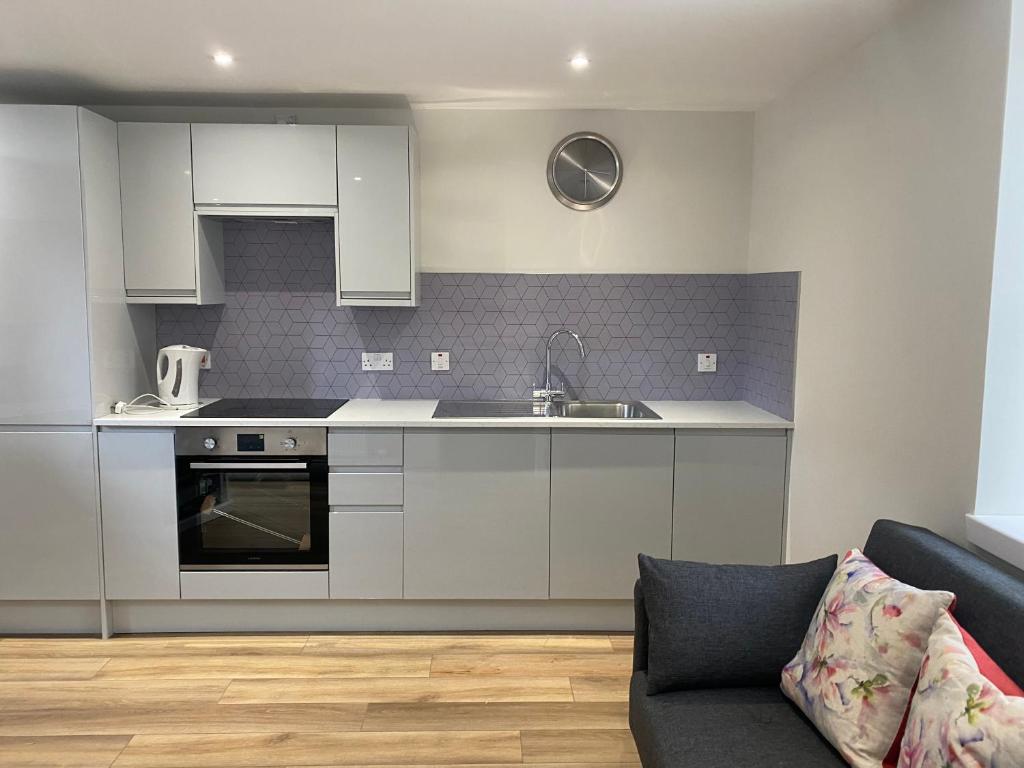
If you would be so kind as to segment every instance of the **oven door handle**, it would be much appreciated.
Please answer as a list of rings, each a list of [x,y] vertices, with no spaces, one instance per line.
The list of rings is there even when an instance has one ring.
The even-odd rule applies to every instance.
[[[283,469],[307,469],[307,462],[265,462],[261,463],[245,462],[193,462],[189,464],[189,469],[210,470],[260,470]]]

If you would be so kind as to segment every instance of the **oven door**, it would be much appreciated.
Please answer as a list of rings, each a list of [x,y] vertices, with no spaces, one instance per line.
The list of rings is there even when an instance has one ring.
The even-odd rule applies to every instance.
[[[180,563],[182,570],[326,570],[328,561],[328,533],[327,464],[325,457],[243,457],[178,456],[177,461],[177,490]]]

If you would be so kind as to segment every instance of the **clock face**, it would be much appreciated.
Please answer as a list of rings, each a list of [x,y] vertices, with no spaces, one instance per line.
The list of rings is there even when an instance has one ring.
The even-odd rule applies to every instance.
[[[605,204],[613,197],[621,181],[622,167],[618,152],[608,140],[597,134],[585,132],[570,135],[561,141],[552,152],[548,164],[548,183],[555,197],[566,206],[581,211],[592,210]]]

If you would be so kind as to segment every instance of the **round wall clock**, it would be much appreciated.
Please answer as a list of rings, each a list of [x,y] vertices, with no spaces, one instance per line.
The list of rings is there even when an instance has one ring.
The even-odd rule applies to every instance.
[[[609,140],[594,132],[580,132],[569,135],[556,145],[549,158],[547,173],[549,185],[555,197],[564,205],[575,210],[584,211],[594,210],[604,205],[614,196],[620,185],[622,176],[622,163],[618,152]]]

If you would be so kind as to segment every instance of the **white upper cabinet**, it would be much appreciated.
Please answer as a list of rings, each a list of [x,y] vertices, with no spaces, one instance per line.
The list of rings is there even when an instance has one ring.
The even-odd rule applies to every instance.
[[[169,300],[197,297],[197,278],[193,213],[190,125],[171,123],[119,123],[118,130],[125,285],[129,299],[162,298]]]
[[[33,106],[5,105],[0,108],[0,362],[0,424],[89,424],[92,416],[81,174],[76,108],[68,106]]]
[[[249,206],[287,205],[292,206],[337,206],[335,126],[313,125],[284,125],[192,124],[192,161],[194,201],[196,205]]]
[[[407,126],[121,123],[118,127],[126,292],[129,302],[211,304],[224,301],[223,224],[225,217],[249,216],[330,217],[336,221],[337,304],[359,306],[416,306],[418,302],[418,264],[416,242],[417,179],[415,130]]]
[[[409,306],[417,304],[415,230],[415,133],[407,126],[367,126],[348,125],[337,127],[337,167],[339,204],[338,303],[342,305],[359,305]]]

